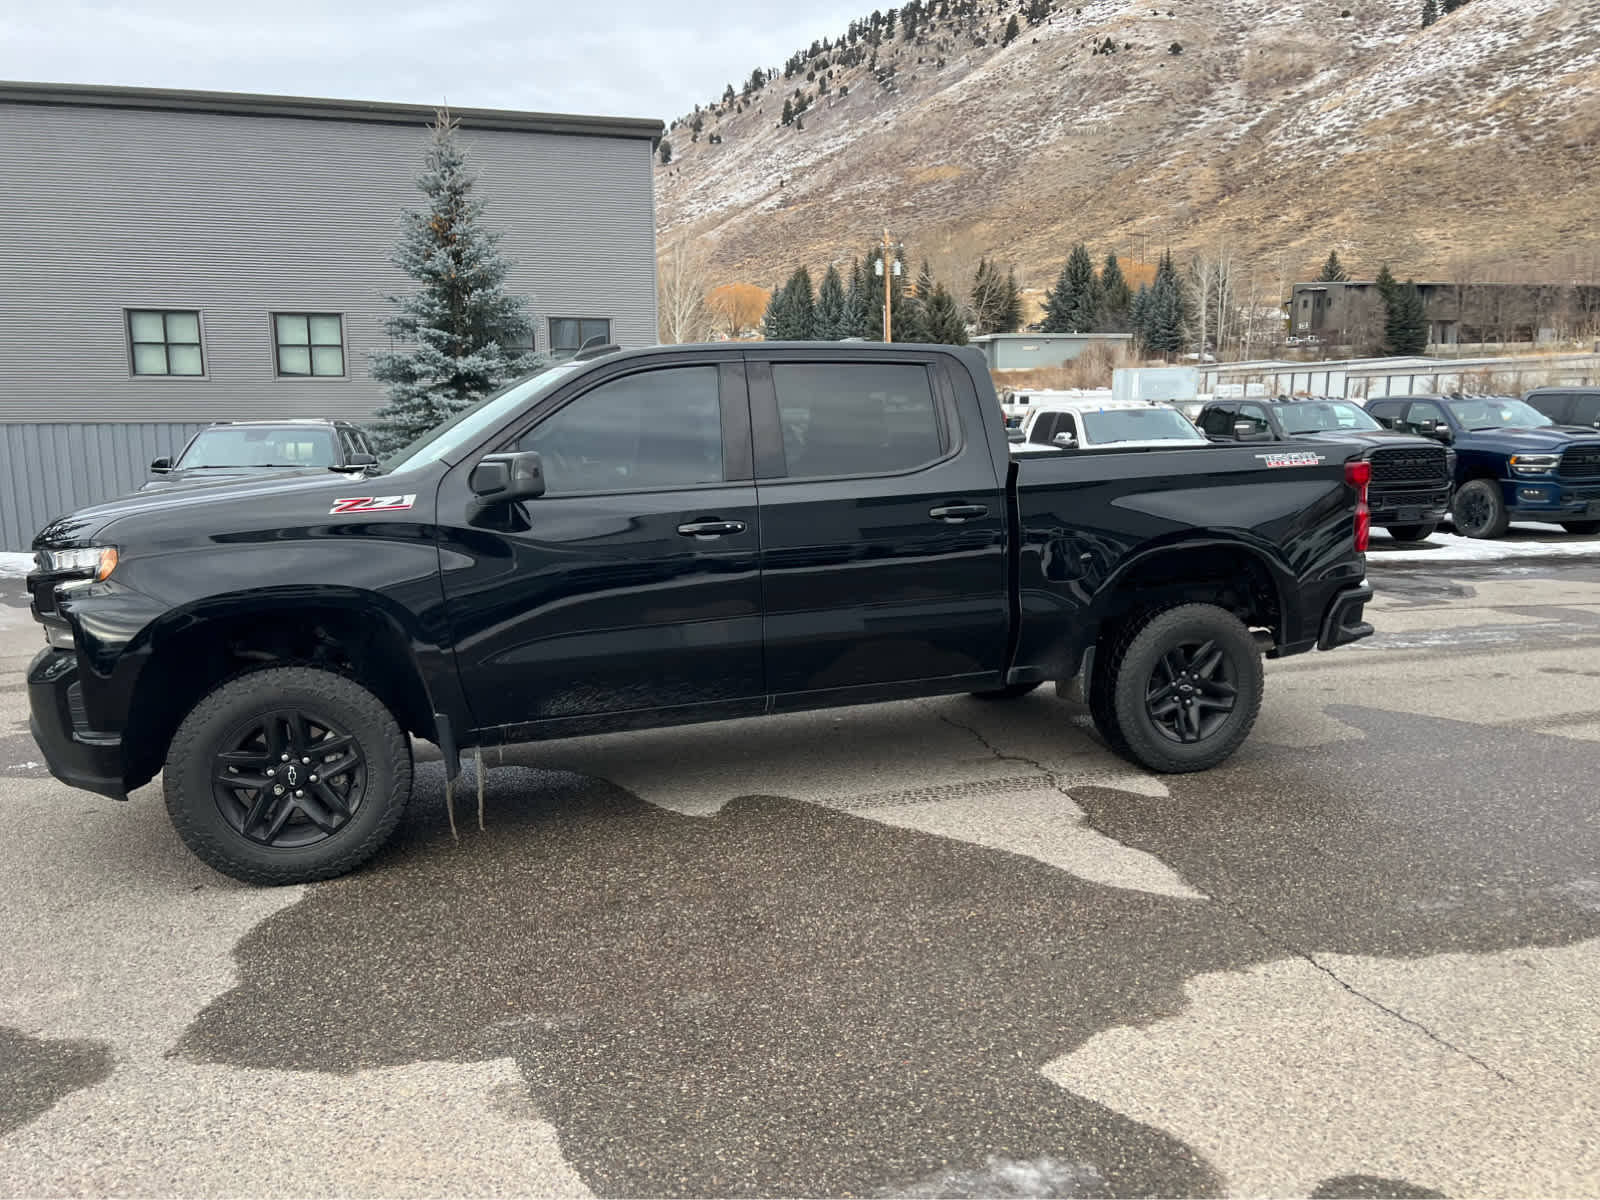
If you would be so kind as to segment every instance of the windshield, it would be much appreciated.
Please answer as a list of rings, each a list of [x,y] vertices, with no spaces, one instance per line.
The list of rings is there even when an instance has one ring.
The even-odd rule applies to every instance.
[[[1347,402],[1322,402],[1318,401],[1277,405],[1277,412],[1286,431],[1291,434],[1300,434],[1330,431],[1366,431],[1382,429],[1379,423],[1358,406]]]
[[[175,469],[301,467],[329,467],[336,463],[334,440],[331,430],[325,428],[288,426],[225,426],[205,430],[198,434],[175,465]]]
[[[508,418],[522,406],[553,388],[564,378],[587,365],[582,363],[565,363],[546,368],[542,371],[509,385],[450,418],[392,455],[381,464],[381,470],[386,473],[413,469],[450,458],[484,433]]]
[[[1552,420],[1520,400],[1508,398],[1480,398],[1449,402],[1449,407],[1462,427],[1470,431],[1504,428],[1537,428],[1553,426]]]
[[[1100,445],[1124,442],[1157,440],[1206,441],[1204,435],[1180,413],[1170,408],[1151,407],[1136,409],[1115,409],[1080,414],[1089,445]]]

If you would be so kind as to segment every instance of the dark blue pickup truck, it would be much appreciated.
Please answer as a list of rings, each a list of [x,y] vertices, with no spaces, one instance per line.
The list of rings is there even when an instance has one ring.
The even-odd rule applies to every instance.
[[[1017,697],[1044,682],[1083,679],[1094,722],[1114,750],[1158,772],[1196,771],[1224,761],[1250,732],[1263,694],[1262,658],[1333,648],[1364,636],[1367,464],[1354,444],[1045,452],[1014,462],[984,358],[976,351],[927,346],[760,343],[655,348],[576,359],[508,387],[361,475],[280,476],[122,499],[58,519],[39,535],[29,589],[49,643],[28,669],[33,733],[57,778],[118,799],[162,772],[168,813],[189,847],[216,868],[251,882],[280,883],[330,877],[365,861],[395,829],[412,788],[412,737],[437,743],[453,778],[463,748],[949,693]]]
[[[1366,404],[1367,412],[1383,426],[1436,439],[1456,451],[1456,490],[1451,512],[1457,531],[1472,538],[1502,537],[1512,519],[1559,524],[1571,534],[1600,533],[1600,435],[1592,429],[1560,426],[1519,398],[1493,396],[1408,396],[1373,399]]]

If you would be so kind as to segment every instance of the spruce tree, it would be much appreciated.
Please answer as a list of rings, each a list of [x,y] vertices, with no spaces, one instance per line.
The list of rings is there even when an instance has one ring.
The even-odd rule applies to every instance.
[[[966,345],[968,341],[964,320],[954,297],[940,284],[936,284],[926,305],[925,318],[928,341],[952,345]]]
[[[1391,305],[1400,286],[1390,270],[1389,266],[1386,261],[1381,266],[1374,283],[1386,305]]]
[[[1100,304],[1100,286],[1095,274],[1094,266],[1086,245],[1079,243],[1073,248],[1066,265],[1066,273],[1071,284],[1072,307],[1068,315],[1069,332],[1091,332],[1098,324]]]
[[[830,265],[819,288],[816,305],[816,322],[814,336],[820,340],[836,340],[845,336],[846,304],[846,295],[842,277],[836,265]]]
[[[1002,45],[1007,46],[1019,36],[1020,32],[1020,27],[1017,16],[1013,14],[1008,21],[1003,34]]]
[[[1387,351],[1393,355],[1419,355],[1426,349],[1427,333],[1425,306],[1419,289],[1412,280],[1396,288],[1394,301],[1390,303],[1385,331]]]
[[[1003,293],[1003,306],[1001,310],[1001,324],[997,332],[1012,333],[1019,331],[1022,324],[1022,305],[1014,269],[1008,270]]]
[[[1336,251],[1330,251],[1330,254],[1317,278],[1316,282],[1348,282],[1349,276],[1339,259]]]
[[[392,262],[421,286],[409,296],[388,298],[400,310],[383,323],[388,336],[404,347],[371,355],[371,374],[387,386],[390,402],[376,413],[381,440],[388,448],[405,445],[472,404],[508,380],[531,371],[545,362],[544,356],[519,348],[533,345],[527,299],[507,294],[503,285],[512,264],[498,253],[502,234],[482,228],[485,201],[474,194],[475,178],[468,168],[455,121],[445,109],[436,114],[417,187],[427,199],[426,211],[406,210],[401,217],[402,234]]]
[[[1064,263],[1053,288],[1047,289],[1043,305],[1042,332],[1061,333],[1071,332],[1071,318],[1076,306],[1071,275],[1068,264]]]
[[[1100,328],[1105,331],[1116,332],[1126,332],[1130,327],[1129,323],[1132,294],[1116,255],[1113,251],[1108,256],[1100,274],[1101,308]]]
[[[781,337],[785,310],[782,286],[777,286],[772,293],[762,319],[762,335],[765,340],[776,340]]]
[[[1424,0],[1421,22],[1423,28],[1429,27],[1439,19],[1439,10],[1436,0]]]
[[[1190,321],[1189,304],[1183,281],[1177,272],[1169,249],[1159,261],[1155,279],[1143,306],[1142,342],[1148,353],[1170,356],[1182,350]]]
[[[808,268],[802,266],[793,273],[783,288],[783,303],[778,316],[778,337],[782,340],[814,340],[817,335],[817,329],[814,291]]]
[[[1149,312],[1149,300],[1150,292],[1148,286],[1141,282],[1137,291],[1130,300],[1129,318],[1130,330],[1135,336],[1137,344],[1142,348],[1148,344]]]
[[[870,289],[861,260],[853,258],[849,286],[846,292],[844,316],[841,327],[841,338],[866,338],[869,332],[868,309]]]

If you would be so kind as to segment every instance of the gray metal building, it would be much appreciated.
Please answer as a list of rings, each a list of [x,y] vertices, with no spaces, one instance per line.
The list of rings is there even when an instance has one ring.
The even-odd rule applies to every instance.
[[[226,418],[316,416],[369,418],[385,399],[368,370],[368,354],[390,346],[381,322],[394,311],[387,299],[414,286],[392,263],[403,209],[423,204],[416,186],[434,110],[423,106],[218,93],[0,82],[0,212],[6,213],[0,288],[0,549],[25,549],[37,529],[62,511],[128,492],[143,482],[151,458],[175,452],[205,422]],[[530,300],[537,349],[561,355],[597,332],[625,346],[654,344],[657,336],[653,150],[663,131],[659,121],[464,109],[453,112],[504,253],[515,262],[507,286]]]
[[[987,334],[972,338],[972,344],[982,349],[992,370],[1054,368],[1063,366],[1083,353],[1092,344],[1103,344],[1119,350],[1132,344],[1132,334],[1098,333],[1068,334],[1035,332],[1020,334]]]

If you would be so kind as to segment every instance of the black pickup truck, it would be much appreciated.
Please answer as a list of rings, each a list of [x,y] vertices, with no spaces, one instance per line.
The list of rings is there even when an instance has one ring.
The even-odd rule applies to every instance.
[[[412,788],[411,736],[437,743],[453,778],[464,748],[967,691],[998,698],[1081,677],[1097,727],[1115,751],[1158,772],[1203,770],[1226,759],[1249,733],[1262,696],[1261,658],[1331,648],[1363,637],[1366,466],[1359,446],[1193,448],[1010,458],[999,402],[978,352],[926,346],[761,343],[622,351],[564,364],[504,389],[362,475],[288,476],[119,500],[57,519],[38,536],[30,591],[49,643],[28,669],[33,734],[58,779],[117,799],[163,772],[166,808],[188,846],[216,868],[250,882],[279,883],[333,877],[369,858],[395,829]]]
[[[1195,419],[1201,431],[1214,440],[1226,442],[1354,442],[1364,447],[1364,457],[1372,464],[1369,497],[1372,523],[1383,527],[1396,541],[1420,541],[1429,537],[1449,511],[1455,468],[1454,452],[1423,436],[1386,428],[1354,402],[1341,399],[1253,399],[1212,401],[1204,405]]]

